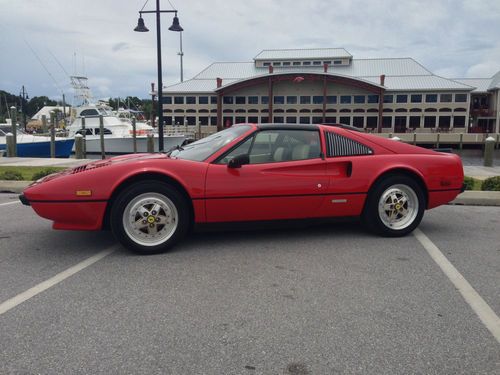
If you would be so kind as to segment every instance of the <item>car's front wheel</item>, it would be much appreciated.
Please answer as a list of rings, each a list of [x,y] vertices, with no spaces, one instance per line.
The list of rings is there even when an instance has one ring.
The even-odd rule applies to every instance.
[[[363,215],[363,220],[367,227],[375,232],[385,236],[396,237],[405,235],[413,231],[420,224],[425,208],[425,198],[423,190],[415,180],[407,176],[392,175],[385,178],[378,182],[374,187],[368,196]]]
[[[184,197],[173,187],[157,181],[144,181],[132,185],[119,194],[113,205],[111,211],[111,228],[118,241],[131,250],[142,254],[152,254],[164,251],[179,241],[186,233],[189,226],[189,212]]]

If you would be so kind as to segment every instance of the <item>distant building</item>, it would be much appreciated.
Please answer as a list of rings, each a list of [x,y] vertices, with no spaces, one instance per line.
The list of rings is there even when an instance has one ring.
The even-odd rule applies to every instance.
[[[264,50],[255,57],[253,62],[215,62],[190,80],[164,88],[163,106],[166,125],[200,125],[209,131],[243,122],[266,123],[345,123],[368,131],[393,132],[415,131],[420,132],[499,132],[500,88],[500,72],[490,78],[468,79],[448,79],[435,75],[412,58],[356,59],[343,48],[322,49],[294,49]]]

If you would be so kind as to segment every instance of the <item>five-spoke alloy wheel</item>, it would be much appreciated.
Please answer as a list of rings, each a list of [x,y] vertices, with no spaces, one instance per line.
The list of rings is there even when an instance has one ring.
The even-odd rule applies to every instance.
[[[377,183],[369,193],[362,218],[365,224],[372,230],[382,235],[394,237],[406,235],[415,229],[419,224],[423,216],[425,208],[425,197],[422,189],[418,183],[413,179],[404,175],[391,175],[384,178]]]
[[[116,238],[129,249],[144,254],[158,253],[167,249],[179,240],[186,232],[189,225],[189,212],[184,198],[176,189],[171,186],[155,181],[143,181],[130,186],[118,196],[112,207],[111,214],[111,227]]]

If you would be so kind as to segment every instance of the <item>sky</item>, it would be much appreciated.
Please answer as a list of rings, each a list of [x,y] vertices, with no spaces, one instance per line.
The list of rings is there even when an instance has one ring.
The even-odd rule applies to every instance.
[[[500,0],[494,0],[241,0],[161,0],[161,9],[177,9],[180,23],[183,28],[184,80],[191,78],[213,62],[226,61],[251,61],[262,49],[297,48],[345,48],[356,58],[371,58],[412,57],[434,73],[447,78],[472,77],[490,77],[500,70]],[[0,89],[18,95],[23,84],[31,97],[45,95],[59,100],[64,92],[69,103],[73,94],[68,76],[75,74],[87,76],[95,98],[135,96],[148,99],[152,81],[157,81],[156,38],[155,15],[144,14],[145,25],[151,30],[147,34],[132,31],[137,24],[138,12],[145,4],[144,10],[155,10],[155,0],[112,0],[0,0]],[[174,14],[166,13],[162,15],[162,36],[163,81],[166,86],[180,82],[179,33],[168,31]]]

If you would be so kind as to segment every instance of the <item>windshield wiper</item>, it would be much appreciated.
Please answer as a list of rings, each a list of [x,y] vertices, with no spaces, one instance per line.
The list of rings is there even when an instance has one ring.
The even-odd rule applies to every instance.
[[[183,151],[184,149],[183,147],[179,145],[176,145],[174,146],[165,152],[166,156],[170,156],[170,155],[172,152],[177,150],[178,151]]]

